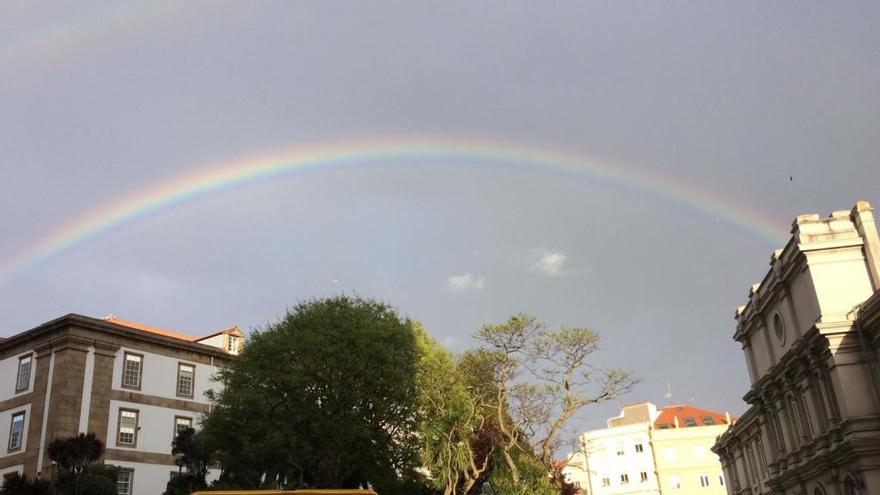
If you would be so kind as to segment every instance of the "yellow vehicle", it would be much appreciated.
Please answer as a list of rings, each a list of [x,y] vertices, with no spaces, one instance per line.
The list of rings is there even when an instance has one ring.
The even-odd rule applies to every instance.
[[[277,495],[281,494],[298,495],[377,495],[375,491],[364,489],[301,489],[288,491],[276,490],[234,490],[212,491],[201,491],[192,493],[191,495]]]

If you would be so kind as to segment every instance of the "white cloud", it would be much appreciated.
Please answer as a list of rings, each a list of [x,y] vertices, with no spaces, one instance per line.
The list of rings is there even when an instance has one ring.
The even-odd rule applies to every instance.
[[[543,250],[534,250],[534,254],[536,258],[531,265],[531,271],[541,272],[546,275],[556,277],[562,276],[566,274],[565,265],[567,259],[567,255],[561,251]]]
[[[451,276],[447,279],[447,288],[450,292],[457,293],[463,293],[471,291],[482,291],[484,287],[484,277],[475,274],[468,273],[464,274]]]

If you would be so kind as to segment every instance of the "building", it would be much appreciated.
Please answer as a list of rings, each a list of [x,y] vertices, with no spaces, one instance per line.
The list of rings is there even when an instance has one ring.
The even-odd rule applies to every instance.
[[[605,495],[678,493],[687,494],[696,492],[708,495],[721,495],[725,493],[721,467],[717,457],[710,450],[717,436],[729,427],[731,419],[728,415],[686,405],[673,405],[659,409],[649,401],[623,406],[620,416],[608,419],[607,428],[586,432],[581,436],[582,450],[581,456],[571,455],[563,472],[568,480],[590,495]]]
[[[747,303],[736,311],[735,340],[742,345],[751,385],[743,398],[751,405],[741,419],[719,438],[713,449],[721,458],[731,494],[793,494],[822,495],[880,494],[880,379],[878,375],[878,353],[880,342],[880,244],[870,204],[860,201],[850,211],[837,211],[825,218],[810,214],[797,217],[792,226],[792,236],[784,248],[773,253],[769,269],[761,282],[751,288]]]
[[[51,475],[52,466],[46,447],[54,439],[93,431],[106,445],[104,462],[122,467],[119,483],[119,494],[155,495],[163,492],[168,478],[179,470],[171,453],[171,442],[179,428],[198,427],[200,415],[209,412],[211,406],[204,394],[218,385],[211,380],[218,367],[226,366],[241,349],[244,335],[238,328],[232,327],[197,338],[112,317],[99,319],[70,314],[0,341],[0,476],[15,472],[32,477]]]

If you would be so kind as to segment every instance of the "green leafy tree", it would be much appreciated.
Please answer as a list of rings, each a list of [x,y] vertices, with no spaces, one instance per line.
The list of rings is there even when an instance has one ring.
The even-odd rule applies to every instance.
[[[417,489],[419,402],[416,380],[419,351],[416,326],[382,302],[352,297],[340,296],[298,304],[277,322],[252,333],[236,363],[218,373],[225,386],[215,398],[216,408],[206,419],[203,429],[207,448],[211,449],[224,470],[218,486],[255,487],[342,487],[375,486],[382,495]]]
[[[57,475],[55,479],[55,485],[57,492],[66,495],[115,495],[117,488],[118,468],[96,463],[104,451],[104,443],[93,433],[85,434],[81,433],[75,436],[55,439],[48,446],[49,457],[55,464],[57,468]]]
[[[26,476],[20,475],[16,472],[8,476],[4,476],[4,480],[0,491],[0,495],[52,495],[52,487],[48,481],[41,479],[30,479]]]
[[[471,373],[464,361],[456,361],[450,353],[425,334],[420,339],[423,350],[419,366],[418,381],[422,411],[422,425],[420,429],[422,442],[422,466],[431,473],[432,487],[443,491],[444,495],[468,494],[490,467],[490,459],[497,443],[493,409],[487,405],[486,387],[478,383],[480,376]]]
[[[187,495],[193,492],[207,488],[206,478],[210,457],[203,433],[192,428],[186,428],[180,431],[172,443],[172,454],[176,456],[176,462],[180,468],[179,472],[168,481],[164,495]]]

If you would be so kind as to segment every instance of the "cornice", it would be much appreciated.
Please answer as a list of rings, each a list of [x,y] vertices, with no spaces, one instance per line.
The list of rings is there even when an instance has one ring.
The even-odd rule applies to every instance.
[[[236,357],[220,349],[204,344],[183,341],[172,338],[140,331],[81,315],[71,313],[55,319],[4,340],[0,347],[14,346],[20,343],[50,335],[54,332],[67,334],[66,340],[58,339],[53,339],[37,348],[38,355],[49,346],[56,346],[65,343],[73,348],[80,346],[103,345],[102,349],[107,350],[113,346],[96,340],[69,334],[77,329],[88,330],[130,338],[159,345],[198,353],[226,360],[232,360]]]

